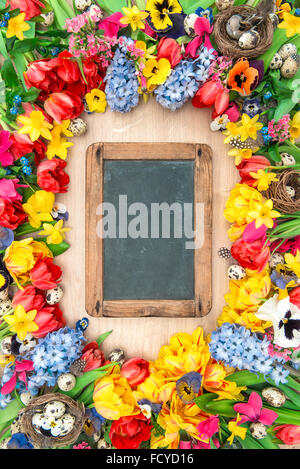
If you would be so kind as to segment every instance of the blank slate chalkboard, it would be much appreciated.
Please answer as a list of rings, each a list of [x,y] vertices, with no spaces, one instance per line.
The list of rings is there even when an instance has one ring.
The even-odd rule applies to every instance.
[[[116,144],[103,143],[90,146],[87,153],[86,198],[86,306],[88,314],[95,316],[127,317],[134,316],[151,316],[190,317],[207,315],[211,307],[211,274],[212,168],[210,147],[203,145],[181,144],[151,144],[147,143]],[[200,246],[195,249],[187,249],[187,242],[194,241],[186,233],[187,227],[194,230],[196,226],[201,228],[203,238]],[[195,208],[199,204],[203,207],[201,220],[197,220],[199,213]]]

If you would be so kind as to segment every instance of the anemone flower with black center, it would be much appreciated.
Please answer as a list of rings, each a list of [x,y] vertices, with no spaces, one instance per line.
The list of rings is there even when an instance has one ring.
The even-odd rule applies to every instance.
[[[147,21],[152,29],[158,33],[163,33],[168,31],[173,28],[173,24],[172,15],[182,13],[182,8],[178,0],[147,0],[146,10],[149,14]]]
[[[202,374],[195,372],[189,372],[181,377],[176,384],[176,390],[178,395],[182,401],[186,404],[191,403],[197,396],[200,390],[201,385],[202,381]]]

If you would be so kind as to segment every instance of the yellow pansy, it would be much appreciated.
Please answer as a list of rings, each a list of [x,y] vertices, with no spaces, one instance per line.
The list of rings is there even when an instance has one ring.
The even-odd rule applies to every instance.
[[[39,228],[41,226],[41,222],[46,221],[53,221],[51,214],[55,200],[55,196],[54,193],[45,191],[43,190],[39,190],[34,193],[27,201],[23,206],[24,211],[28,214],[28,220],[31,226],[35,228]]]
[[[30,138],[33,142],[37,140],[40,136],[50,141],[52,138],[50,130],[53,128],[52,124],[46,121],[44,116],[41,111],[32,111],[29,117],[25,115],[21,115],[17,117],[17,122],[23,125],[19,130],[18,133],[23,134],[29,134]]]
[[[106,96],[104,92],[98,89],[94,89],[90,91],[92,92],[86,94],[85,98],[89,108],[89,111],[92,112],[104,113],[107,105]]]
[[[226,440],[232,445],[233,441],[236,436],[240,437],[243,441],[245,439],[247,431],[247,428],[246,428],[239,426],[239,424],[242,420],[242,419],[238,413],[237,416],[235,420],[229,422],[228,425],[228,429],[231,433],[230,437]]]
[[[263,203],[253,203],[253,209],[249,211],[249,216],[255,220],[255,227],[258,228],[264,224],[267,228],[272,228],[274,224],[274,219],[279,217],[282,215],[273,209],[273,201],[270,199]]]
[[[295,256],[294,256],[290,253],[285,254],[285,256],[284,256],[287,267],[291,270],[300,278],[300,252],[298,249],[297,252]]]
[[[34,321],[38,310],[33,310],[26,312],[22,305],[17,305],[14,310],[14,314],[11,314],[3,316],[3,319],[8,323],[10,327],[10,331],[16,333],[19,339],[22,341],[26,338],[27,333],[35,332],[39,329],[38,325]]]
[[[284,12],[282,16],[283,16],[283,20],[278,26],[278,28],[282,29],[286,29],[286,35],[287,37],[291,37],[297,34],[300,34],[300,17],[297,17],[292,14],[288,12]]]
[[[256,186],[259,191],[266,191],[269,187],[270,183],[274,181],[278,181],[277,175],[276,174],[271,172],[267,172],[261,169],[260,169],[256,172],[250,172],[251,177],[256,180],[253,185],[255,188]]]
[[[134,6],[130,8],[124,7],[122,9],[123,12],[125,16],[124,16],[119,20],[121,24],[128,25],[130,25],[133,31],[135,31],[138,29],[145,29],[145,25],[143,21],[144,20],[148,17],[148,13],[144,11],[140,11],[136,5],[134,5]]]
[[[96,380],[94,390],[93,399],[95,408],[100,415],[109,420],[118,420],[124,416],[136,415],[140,413],[140,409],[136,405],[131,388],[126,379],[117,372]]]
[[[9,38],[16,36],[19,40],[23,40],[24,38],[24,32],[29,30],[30,29],[30,25],[25,21],[25,13],[23,12],[16,16],[9,19],[7,28],[6,37]]]
[[[47,244],[60,244],[65,238],[65,234],[63,233],[70,231],[70,228],[63,228],[63,220],[60,220],[54,225],[43,223],[43,226],[44,230],[38,233],[39,235],[43,236],[47,236]]]
[[[256,140],[257,136],[257,131],[261,130],[263,126],[263,124],[259,122],[257,122],[259,117],[259,114],[258,114],[252,118],[246,114],[243,114],[242,117],[241,125],[239,129],[241,140],[242,142],[248,139],[249,138]]]
[[[160,31],[160,32],[169,30],[173,25],[170,15],[177,13],[182,13],[182,8],[178,0],[147,0],[146,10],[150,15],[151,27],[156,31]]]
[[[290,124],[290,129],[289,129],[291,137],[290,140],[291,140],[293,144],[297,138],[298,139],[300,136],[300,111],[298,111],[294,116],[292,120],[290,121],[289,126]]]
[[[14,355],[10,355],[6,354],[7,355],[0,355],[0,366],[4,368],[8,365],[9,366],[13,365],[15,362],[15,357]]]
[[[147,78],[149,85],[159,85],[165,82],[165,81],[171,72],[171,65],[169,61],[164,58],[159,59],[161,60],[152,59],[148,59],[143,70],[143,75]]]
[[[47,148],[46,154],[47,158],[51,160],[53,158],[56,156],[64,160],[67,158],[67,152],[69,147],[73,146],[72,142],[67,141],[67,139],[63,137],[61,137],[61,132],[65,130],[61,125],[56,125],[51,132],[51,140],[48,145]]]
[[[230,156],[234,156],[235,158],[235,165],[237,166],[245,159],[250,159],[252,156],[254,151],[255,152],[259,149],[257,148],[252,150],[250,149],[242,149],[234,148],[228,152],[229,157]]]

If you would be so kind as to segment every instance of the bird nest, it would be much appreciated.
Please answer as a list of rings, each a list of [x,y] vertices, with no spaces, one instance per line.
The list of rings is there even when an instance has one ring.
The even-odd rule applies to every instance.
[[[252,49],[243,49],[239,46],[238,41],[229,36],[226,30],[227,21],[234,15],[237,14],[245,18],[249,17],[254,14],[256,10],[252,7],[248,6],[235,6],[227,9],[216,16],[216,20],[214,26],[214,31],[215,41],[222,55],[235,59],[243,57],[250,58],[255,58],[262,54],[270,48],[273,40],[274,29],[272,21],[269,16],[266,16],[260,24],[254,29],[259,33],[260,37],[259,43]]]
[[[282,213],[288,214],[292,214],[300,210],[300,172],[296,170],[283,170],[278,179],[280,180],[271,183],[266,195],[268,198],[273,200],[273,206]],[[286,189],[286,185],[292,187],[295,191],[295,196],[292,198],[288,193]]]
[[[21,423],[23,431],[31,442],[36,448],[55,448],[67,446],[75,442],[82,431],[85,419],[85,408],[83,404],[77,402],[65,395],[58,393],[50,393],[33,399],[24,410]],[[52,401],[59,401],[64,403],[68,413],[75,417],[75,424],[72,431],[68,435],[55,437],[42,435],[35,430],[32,424],[32,418],[34,414],[40,411],[43,411],[45,405]]]

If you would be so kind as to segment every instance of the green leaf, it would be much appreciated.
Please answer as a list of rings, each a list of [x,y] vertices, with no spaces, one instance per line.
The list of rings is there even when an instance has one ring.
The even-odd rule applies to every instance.
[[[146,6],[146,0],[135,0],[135,2],[136,4],[140,11],[141,9],[142,11],[145,10]]]
[[[49,249],[52,251],[54,257],[58,256],[62,254],[69,249],[70,245],[66,242],[64,240],[62,243],[58,244],[48,244]],[[42,241],[46,242],[46,238],[37,239],[40,241],[42,240]]]
[[[26,86],[24,78],[24,75],[23,75],[27,68],[27,64],[23,54],[19,53],[18,53],[14,55],[14,63],[19,76],[23,84],[25,90],[27,90],[27,86]]]
[[[38,39],[36,38],[32,38],[30,39],[25,39],[21,41],[17,41],[15,42],[12,50],[11,51],[11,55],[15,55],[15,53],[25,53],[34,50],[38,41]]]
[[[41,90],[38,89],[34,87],[31,87],[26,93],[22,95],[22,98],[23,102],[35,102],[39,95],[41,91]]]
[[[281,100],[276,110],[274,116],[274,118],[275,122],[279,122],[277,121],[282,118],[284,115],[289,114],[291,110],[295,107],[297,103],[295,103],[293,99],[289,98],[288,98]]]
[[[5,80],[6,86],[7,87],[11,87],[16,84],[18,83],[18,77],[15,70],[12,62],[11,59],[6,59],[3,64],[1,71],[2,78]]]
[[[41,230],[41,227],[37,228],[32,227],[29,223],[25,223],[21,225],[15,230],[15,236],[17,237],[27,235],[38,231]]]
[[[113,331],[112,329],[111,331],[109,331],[100,335],[96,340],[97,343],[99,347],[100,347],[100,346],[104,341]]]
[[[122,10],[122,8],[127,6],[127,1],[125,0],[96,0],[96,1],[100,7],[104,10],[109,13],[114,13],[123,11]]]
[[[19,401],[15,399],[16,400],[11,401],[3,410],[0,410],[0,424],[10,421],[16,417],[20,409],[24,407]]]
[[[9,56],[7,51],[5,39],[3,37],[1,31],[0,32],[0,54],[4,56],[6,58],[10,57]]]
[[[32,21],[28,21],[26,22],[30,27],[30,29],[29,30],[24,32],[24,37],[28,39],[31,39],[35,37],[35,33],[36,23]]]
[[[205,9],[212,6],[215,3],[214,0],[198,0],[190,2],[192,1],[190,0],[180,0],[180,3],[182,6],[184,13],[189,14],[194,13],[197,8],[200,7],[204,8]]]

